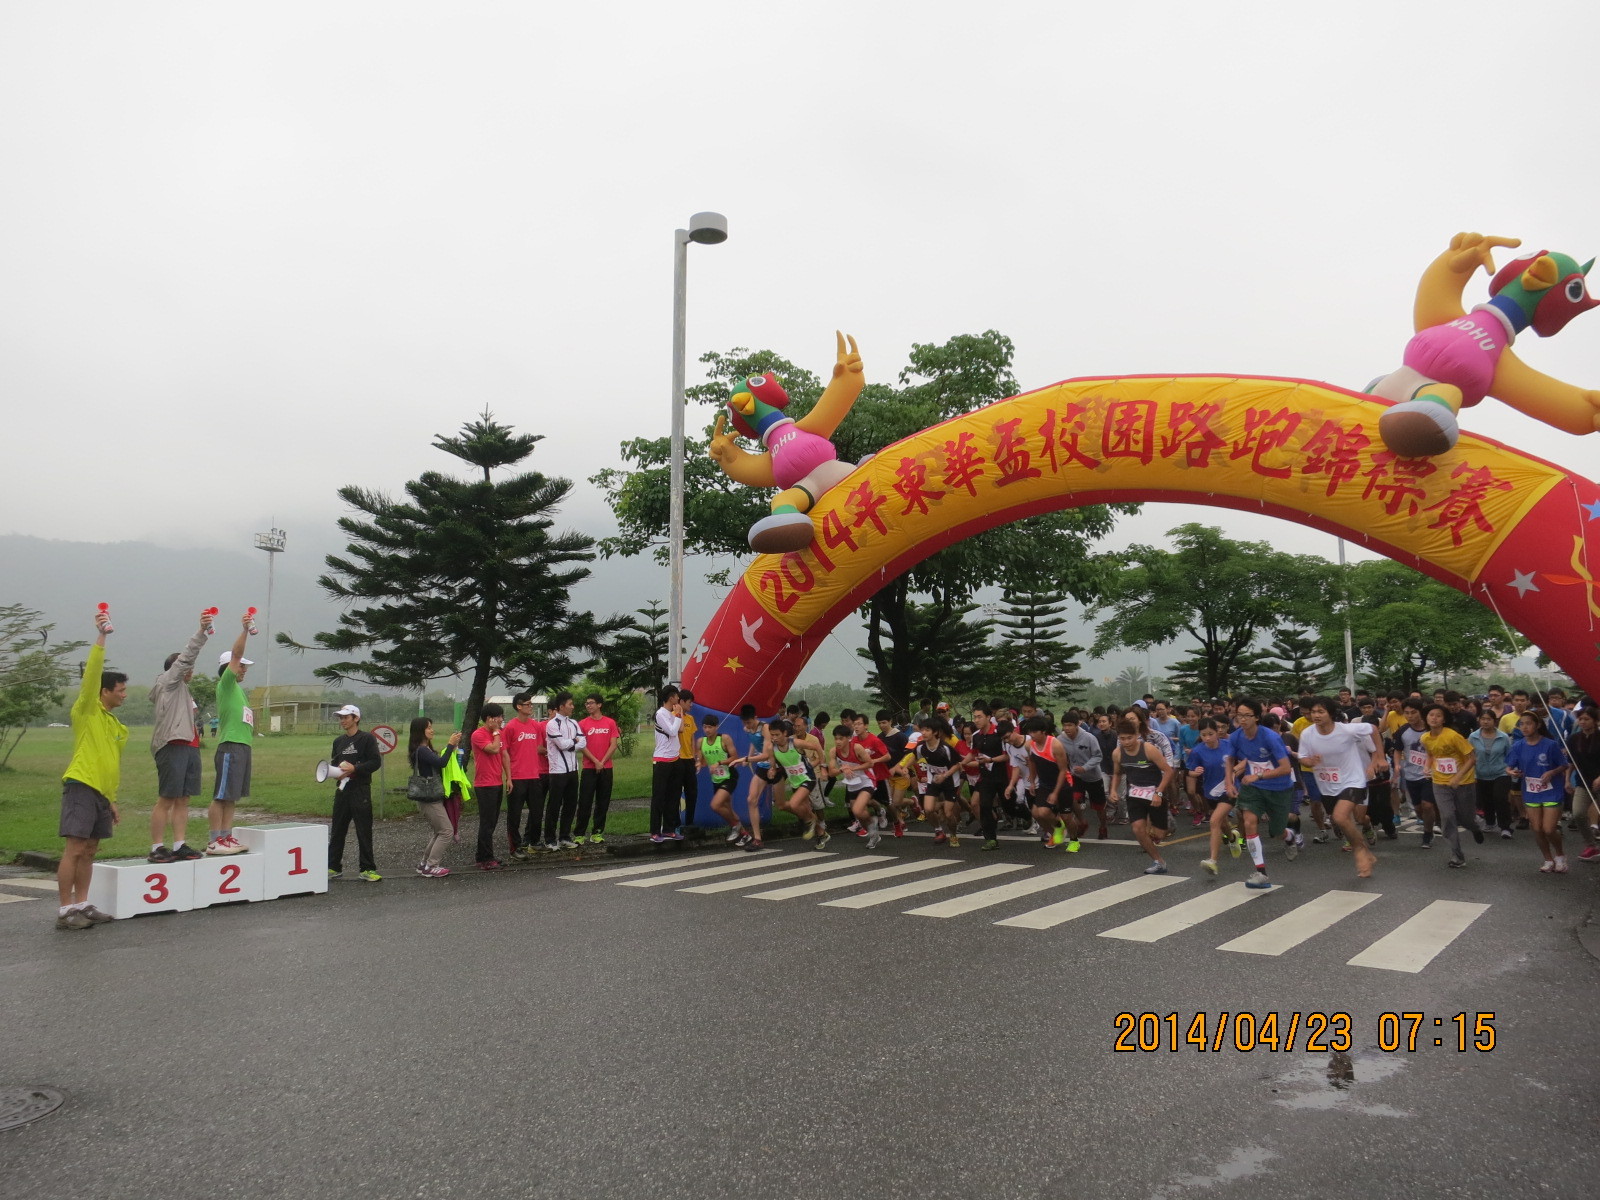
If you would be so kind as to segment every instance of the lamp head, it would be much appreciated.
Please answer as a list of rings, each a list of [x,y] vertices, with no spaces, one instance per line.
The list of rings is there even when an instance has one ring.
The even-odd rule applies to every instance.
[[[719,213],[711,212],[699,212],[690,217],[688,225],[688,235],[690,240],[699,244],[718,244],[726,240],[728,235],[726,217]]]

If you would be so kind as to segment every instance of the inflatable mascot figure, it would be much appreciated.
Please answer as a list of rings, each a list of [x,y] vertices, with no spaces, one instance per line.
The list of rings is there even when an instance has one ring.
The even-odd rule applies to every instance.
[[[709,446],[710,455],[730,478],[749,487],[781,489],[771,502],[771,514],[754,523],[749,532],[749,545],[760,554],[803,550],[813,539],[813,525],[809,513],[819,497],[854,470],[854,464],[841,463],[830,439],[864,388],[863,365],[854,339],[836,332],[837,356],[831,380],[811,411],[796,421],[783,413],[790,400],[778,377],[771,373],[750,376],[728,402],[733,426],[740,434],[760,441],[765,452],[752,454],[740,448],[724,430],[725,414],[719,414]]]
[[[1405,349],[1402,367],[1367,387],[1369,393],[1398,402],[1379,419],[1380,436],[1389,450],[1402,457],[1426,457],[1447,452],[1458,440],[1457,412],[1489,395],[1568,433],[1585,434],[1600,430],[1600,391],[1586,391],[1539,373],[1519,360],[1509,349],[1516,335],[1529,328],[1541,336],[1552,336],[1580,313],[1600,304],[1587,290],[1586,279],[1595,259],[1581,266],[1565,254],[1542,251],[1515,259],[1496,273],[1491,256],[1495,247],[1519,247],[1520,240],[1461,232],[1423,274],[1413,310],[1416,333]],[[1462,307],[1462,291],[1480,265],[1492,276],[1489,299],[1466,314]]]

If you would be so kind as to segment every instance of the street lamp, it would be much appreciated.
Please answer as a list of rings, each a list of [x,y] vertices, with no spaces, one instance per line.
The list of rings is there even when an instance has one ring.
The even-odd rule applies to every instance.
[[[684,521],[684,443],[687,244],[691,241],[708,245],[721,243],[727,239],[727,220],[722,214],[711,212],[699,212],[690,217],[687,229],[677,229],[674,235],[675,248],[670,478],[669,553],[670,560],[669,675],[673,683],[681,682],[682,668]]]
[[[286,532],[275,527],[265,533],[256,533],[254,540],[254,547],[268,554],[268,581],[265,614],[265,630],[266,634],[265,667],[266,683],[262,698],[262,705],[268,722],[268,732],[271,732],[271,706],[272,662],[271,623],[275,560],[278,553],[284,552],[286,545]]]

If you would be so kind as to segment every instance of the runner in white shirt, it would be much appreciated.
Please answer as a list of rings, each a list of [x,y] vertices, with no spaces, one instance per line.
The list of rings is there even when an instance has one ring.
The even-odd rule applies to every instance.
[[[1383,752],[1374,727],[1362,722],[1339,724],[1333,715],[1339,711],[1334,702],[1324,696],[1313,699],[1308,710],[1313,723],[1300,733],[1300,759],[1302,767],[1311,771],[1322,797],[1331,802],[1333,822],[1348,839],[1355,857],[1358,877],[1369,877],[1377,857],[1368,847],[1361,827],[1366,825],[1367,784],[1383,766]]]

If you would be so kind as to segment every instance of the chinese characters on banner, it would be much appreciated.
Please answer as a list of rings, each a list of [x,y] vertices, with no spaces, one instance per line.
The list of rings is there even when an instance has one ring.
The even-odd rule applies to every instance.
[[[1321,385],[1294,380],[1181,377],[1071,381],[986,407],[887,447],[820,500],[817,537],[807,551],[758,558],[745,577],[751,593],[783,626],[798,632],[903,554],[988,514],[1053,498],[1110,491],[1246,498],[1307,513],[1398,546],[1469,580],[1519,518],[1562,477],[1555,469],[1467,436],[1448,454],[1431,459],[1397,458],[1377,437],[1375,401]]]

